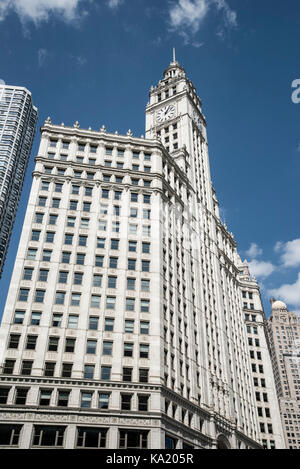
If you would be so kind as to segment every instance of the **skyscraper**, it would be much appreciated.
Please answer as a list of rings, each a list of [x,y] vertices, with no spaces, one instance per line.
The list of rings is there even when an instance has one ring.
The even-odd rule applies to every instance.
[[[217,198],[211,182],[205,120],[200,99],[185,71],[174,58],[158,85],[150,89],[150,101],[146,108],[146,138],[109,133],[104,126],[98,131],[81,129],[77,121],[73,127],[52,124],[49,118],[41,129],[41,139],[25,221],[0,331],[0,372],[0,445],[13,445],[23,448],[51,446],[69,448],[99,447],[116,448],[261,448],[261,440],[242,301],[240,261],[233,236],[220,220]]]
[[[9,242],[14,222],[23,185],[25,174],[29,159],[35,132],[37,116],[37,109],[33,106],[32,101],[31,93],[23,87],[7,86],[0,83],[0,278],[2,273]]]
[[[258,284],[255,278],[251,277],[248,266],[246,261],[240,265],[240,279],[242,299],[247,333],[252,376],[255,393],[255,398],[259,423],[259,428],[264,449],[283,449],[286,447],[280,413],[271,358],[268,345],[268,338],[266,332],[266,320]]]
[[[271,315],[267,321],[267,328],[269,343],[274,371],[277,393],[279,401],[281,416],[286,442],[286,447],[290,449],[300,449],[300,324],[299,317],[292,312],[288,311],[286,304],[281,301],[272,300],[272,310]]]

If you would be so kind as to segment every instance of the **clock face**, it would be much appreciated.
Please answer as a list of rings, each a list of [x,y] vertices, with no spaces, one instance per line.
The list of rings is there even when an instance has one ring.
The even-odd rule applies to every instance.
[[[156,117],[157,122],[161,123],[166,121],[172,118],[175,114],[175,106],[171,105],[169,105],[164,107],[157,112]]]

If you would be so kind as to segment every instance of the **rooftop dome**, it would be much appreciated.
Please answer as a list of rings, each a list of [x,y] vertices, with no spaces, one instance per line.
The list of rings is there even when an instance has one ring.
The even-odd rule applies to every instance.
[[[272,304],[272,311],[284,310],[287,311],[287,306],[284,302],[280,301],[274,301]]]

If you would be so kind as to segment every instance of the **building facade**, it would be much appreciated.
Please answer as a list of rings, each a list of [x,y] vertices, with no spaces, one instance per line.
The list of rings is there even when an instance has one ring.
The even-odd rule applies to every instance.
[[[49,118],[43,126],[28,206],[0,332],[0,445],[24,448],[51,447],[76,448],[167,448],[246,449],[262,447],[242,300],[240,277],[240,261],[233,236],[221,222],[216,195],[211,182],[205,119],[200,100],[184,69],[173,59],[159,84],[150,90],[150,100],[146,108],[146,138],[135,138],[130,131],[124,136],[107,132],[104,126],[98,131],[81,129],[77,121],[73,127],[52,124]]]
[[[37,116],[37,109],[33,106],[31,93],[24,88],[4,85],[0,84],[0,278],[2,273],[9,242],[16,214],[23,185],[25,174],[29,159],[35,132]]]
[[[284,435],[277,396],[274,376],[266,331],[266,319],[262,303],[259,287],[255,278],[251,277],[248,266],[246,261],[240,265],[240,279],[242,299],[247,333],[252,376],[255,393],[255,398],[262,444],[265,449],[284,449],[286,448]]]
[[[293,313],[288,311],[287,306],[281,301],[276,301],[272,300],[272,310],[271,315],[267,321],[267,333],[274,372],[276,387],[280,408],[281,416],[285,439],[286,447],[290,449],[300,449],[300,325],[299,316]]]

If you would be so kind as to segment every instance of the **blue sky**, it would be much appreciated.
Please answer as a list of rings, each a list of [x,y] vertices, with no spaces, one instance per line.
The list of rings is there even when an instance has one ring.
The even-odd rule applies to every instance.
[[[0,282],[0,317],[3,311],[31,184],[31,175],[39,142],[39,128],[49,115],[54,123],[72,125],[77,119],[82,127],[99,129],[104,123],[108,131],[126,133],[129,128],[138,136],[144,134],[144,112],[150,86],[157,83],[171,59],[172,47],[176,47],[177,58],[197,88],[207,120],[212,176],[227,227],[234,233],[241,257],[249,260],[252,271],[260,281],[265,308],[269,315],[269,297],[275,296],[285,301],[291,310],[300,311],[300,229],[299,216],[300,184],[300,105],[292,101],[292,82],[300,77],[300,64],[298,46],[300,42],[300,2],[296,0],[154,0],[0,0],[0,77],[5,83],[27,87],[32,92],[34,102],[39,110],[38,128],[3,276]]]

